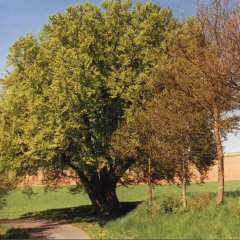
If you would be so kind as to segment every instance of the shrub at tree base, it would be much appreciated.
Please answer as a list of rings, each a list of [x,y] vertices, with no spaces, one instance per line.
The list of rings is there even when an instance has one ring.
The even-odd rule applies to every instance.
[[[12,228],[8,230],[2,237],[2,239],[28,239],[30,238],[30,234],[28,230],[26,229],[16,228]]]

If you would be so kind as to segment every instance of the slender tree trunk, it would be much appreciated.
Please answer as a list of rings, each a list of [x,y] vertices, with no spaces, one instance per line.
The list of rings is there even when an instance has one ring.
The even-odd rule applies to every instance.
[[[107,212],[113,214],[119,211],[120,205],[116,193],[116,187],[117,181],[114,176],[105,169],[99,173],[92,174],[92,175],[88,177],[85,173],[81,172],[78,173],[80,179],[83,184],[86,191],[92,203],[94,213],[95,212]]]
[[[183,157],[182,173],[182,207],[185,208],[187,207],[187,202],[186,198],[187,194],[186,190],[187,186],[186,171],[186,159],[184,158]]]
[[[152,184],[151,173],[152,175],[151,168],[151,160],[149,157],[148,162],[148,196],[149,204],[153,203],[152,202],[152,197],[153,199],[152,194]]]
[[[220,130],[219,123],[220,117],[218,109],[215,106],[214,111],[214,134],[217,150],[218,169],[218,185],[216,202],[218,206],[224,201],[224,157],[222,143],[220,134]]]

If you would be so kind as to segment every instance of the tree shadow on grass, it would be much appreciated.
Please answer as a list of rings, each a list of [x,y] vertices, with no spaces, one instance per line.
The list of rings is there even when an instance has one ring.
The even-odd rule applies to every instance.
[[[116,214],[112,215],[105,213],[101,213],[97,214],[92,211],[92,206],[90,205],[85,205],[77,207],[66,208],[56,209],[51,209],[43,211],[37,212],[30,212],[26,214],[23,215],[22,218],[30,218],[41,219],[57,221],[63,221],[67,223],[77,223],[81,222],[90,223],[97,223],[101,226],[102,226],[107,222],[123,216],[125,215],[137,207],[138,204],[142,202],[138,201],[136,202],[124,202],[120,204],[122,204],[121,211],[120,211]]]
[[[233,198],[237,197],[240,197],[240,190],[235,190],[233,191],[225,191],[225,196],[228,197],[235,197]]]

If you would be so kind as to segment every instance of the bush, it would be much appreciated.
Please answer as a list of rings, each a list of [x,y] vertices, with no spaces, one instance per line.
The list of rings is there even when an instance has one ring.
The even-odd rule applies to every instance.
[[[171,193],[167,194],[166,193],[163,197],[159,198],[154,198],[152,202],[153,203],[144,202],[144,206],[143,210],[147,213],[148,217],[152,218],[153,217],[158,214],[169,214],[178,212],[178,211],[181,207],[181,201],[178,195]]]
[[[189,200],[188,201],[189,207],[192,209],[199,209],[207,205],[211,201],[213,197],[211,193],[200,193],[202,194],[197,194],[190,196]]]
[[[180,209],[181,205],[181,201],[178,195],[170,193],[171,194],[164,195],[160,202],[160,212],[163,213],[175,213]]]
[[[12,229],[9,229],[3,237],[3,239],[29,239],[30,235],[29,231],[26,229],[14,228],[10,228]]]

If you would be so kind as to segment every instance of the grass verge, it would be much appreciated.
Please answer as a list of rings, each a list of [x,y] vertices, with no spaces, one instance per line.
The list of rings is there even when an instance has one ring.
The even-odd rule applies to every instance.
[[[224,204],[219,208],[215,206],[215,193],[217,186],[216,182],[210,182],[202,185],[194,184],[188,188],[189,196],[189,206],[185,211],[180,206],[180,195],[181,189],[174,185],[157,186],[154,191],[154,203],[150,208],[144,200],[147,198],[147,187],[143,185],[133,186],[129,188],[119,187],[118,192],[119,199],[123,202],[125,209],[121,216],[113,217],[106,215],[94,215],[91,211],[90,202],[85,194],[75,195],[70,195],[65,187],[56,192],[45,194],[42,187],[37,187],[33,189],[37,194],[29,198],[21,193],[21,188],[10,195],[8,199],[8,206],[0,211],[0,218],[29,217],[41,218],[53,220],[62,220],[75,225],[83,229],[93,238],[180,238],[240,238],[239,228],[240,226],[240,181],[230,181],[226,183],[226,199]]]

